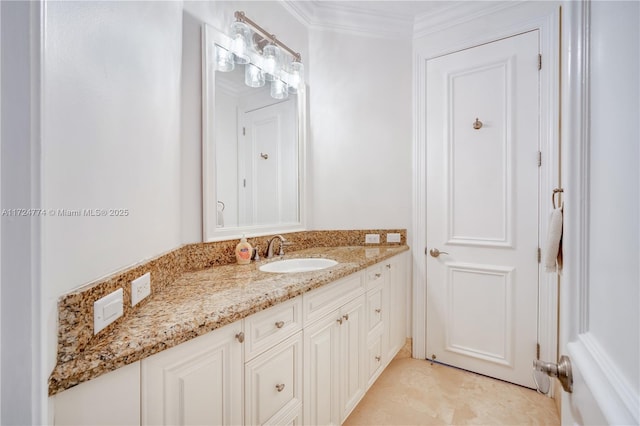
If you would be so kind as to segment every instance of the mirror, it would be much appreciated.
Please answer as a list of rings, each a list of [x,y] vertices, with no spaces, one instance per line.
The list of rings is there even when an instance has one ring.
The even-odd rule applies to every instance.
[[[243,234],[254,236],[304,229],[303,195],[304,181],[304,145],[306,132],[305,89],[282,99],[276,99],[271,96],[269,83],[255,89],[245,84],[245,65],[238,65],[230,72],[216,71],[216,46],[228,47],[229,37],[205,24],[203,31],[203,212],[203,227],[204,241],[212,241],[239,237]]]

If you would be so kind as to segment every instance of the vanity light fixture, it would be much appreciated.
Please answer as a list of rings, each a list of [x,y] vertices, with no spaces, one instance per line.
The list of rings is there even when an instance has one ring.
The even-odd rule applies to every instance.
[[[228,49],[216,45],[216,70],[225,72],[233,70],[234,64],[229,63],[231,57],[237,65],[245,65],[245,84],[251,87],[262,87],[268,80],[271,85],[270,92],[272,97],[279,99],[285,99],[290,94],[297,94],[300,86],[304,79],[304,67],[301,61],[301,54],[294,51],[245,15],[243,11],[236,11],[234,15],[236,20],[231,26],[231,44]]]

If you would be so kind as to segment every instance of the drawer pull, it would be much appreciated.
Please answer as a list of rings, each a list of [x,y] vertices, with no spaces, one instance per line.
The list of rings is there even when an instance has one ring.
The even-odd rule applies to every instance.
[[[375,276],[377,278],[379,278],[383,275],[380,273],[376,273]]]
[[[376,361],[380,362],[381,358],[381,356],[377,356],[375,357]]]
[[[240,343],[243,343],[245,338],[244,332],[240,332],[236,334],[235,337]]]
[[[342,318],[339,318],[336,320],[341,326],[343,322],[343,319]]]
[[[277,321],[275,324],[275,326],[279,329],[283,327],[284,325],[284,321]]]
[[[349,314],[344,314],[346,315],[343,315],[344,320],[349,320]]]
[[[285,384],[276,384],[276,386],[275,386],[278,392],[282,392],[285,387]]]
[[[381,308],[378,308],[376,309],[375,310],[376,313],[381,313]]]

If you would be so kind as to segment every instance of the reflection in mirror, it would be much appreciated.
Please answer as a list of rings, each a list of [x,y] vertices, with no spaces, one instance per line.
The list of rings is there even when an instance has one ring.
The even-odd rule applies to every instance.
[[[301,85],[297,94],[283,94],[268,81],[263,87],[250,87],[246,82],[253,77],[245,70],[251,65],[229,64],[217,46],[228,47],[228,37],[205,24],[203,52],[204,73],[203,100],[203,227],[204,241],[236,238],[245,233],[252,236],[304,229],[303,195],[304,181],[305,97],[305,86]],[[218,71],[225,67],[226,72]]]
[[[244,227],[258,225],[298,223],[298,163],[296,97],[292,96],[282,100],[272,98],[268,85],[258,88],[252,88],[244,84],[244,67],[238,66],[231,72],[216,71],[215,106],[216,179],[217,201],[216,227]]]

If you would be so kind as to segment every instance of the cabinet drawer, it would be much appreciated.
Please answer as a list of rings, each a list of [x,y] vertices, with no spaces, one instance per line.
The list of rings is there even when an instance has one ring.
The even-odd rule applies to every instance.
[[[290,418],[287,414],[302,407],[302,353],[303,341],[302,332],[299,332],[245,364],[245,424],[256,425],[278,423],[286,418]]]
[[[253,358],[276,344],[294,334],[302,329],[302,297],[297,297],[250,316],[245,319],[245,332],[246,336],[245,345],[245,359],[249,360]]]
[[[307,293],[303,294],[303,308],[304,324],[307,325],[314,321],[319,319],[335,310],[352,299],[364,293],[364,282],[362,272],[358,272],[333,283]]]
[[[370,290],[374,287],[383,283],[385,278],[384,275],[384,267],[381,263],[369,267],[365,270],[366,280],[366,290]]]
[[[381,328],[383,321],[383,306],[384,294],[383,292],[384,286],[381,285],[371,290],[367,291],[367,331],[370,333],[377,328]]]
[[[368,373],[367,378],[367,388],[369,388],[375,381],[382,371],[383,362],[382,357],[383,357],[382,350],[382,335],[380,335],[375,339],[368,341],[368,348],[367,369]]]

